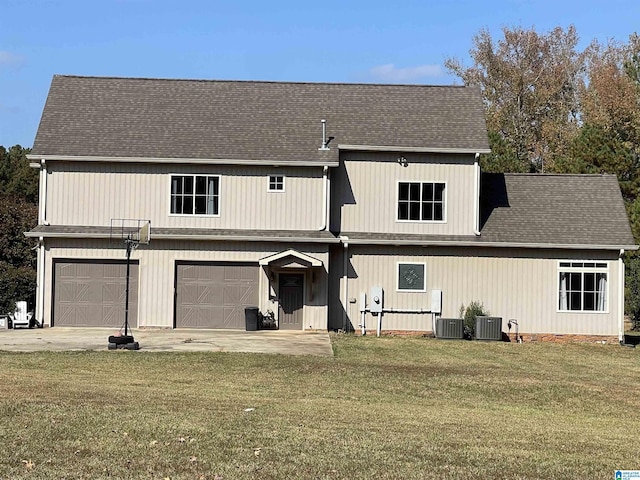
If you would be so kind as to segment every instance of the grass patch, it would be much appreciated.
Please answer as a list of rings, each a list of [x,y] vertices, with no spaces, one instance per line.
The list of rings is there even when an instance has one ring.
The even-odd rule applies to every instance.
[[[172,478],[234,479],[475,478],[612,478],[615,469],[638,469],[637,438],[640,419],[640,364],[637,350],[616,346],[594,345],[517,344],[444,341],[420,338],[378,338],[332,335],[335,358],[223,353],[84,352],[80,353],[0,353],[0,449],[0,478]]]

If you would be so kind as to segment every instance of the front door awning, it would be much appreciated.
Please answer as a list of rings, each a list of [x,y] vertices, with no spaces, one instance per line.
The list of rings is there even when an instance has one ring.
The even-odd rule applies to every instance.
[[[263,258],[259,260],[259,264],[264,267],[296,268],[323,267],[323,262],[318,259],[300,252],[293,249],[289,249]]]

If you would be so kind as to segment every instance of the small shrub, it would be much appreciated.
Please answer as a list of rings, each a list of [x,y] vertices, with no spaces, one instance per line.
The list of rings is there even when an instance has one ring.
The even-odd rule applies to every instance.
[[[460,310],[460,316],[464,321],[464,332],[466,338],[473,338],[475,331],[475,324],[476,316],[487,316],[491,313],[485,309],[483,304],[477,301],[471,301],[468,306],[461,305]]]

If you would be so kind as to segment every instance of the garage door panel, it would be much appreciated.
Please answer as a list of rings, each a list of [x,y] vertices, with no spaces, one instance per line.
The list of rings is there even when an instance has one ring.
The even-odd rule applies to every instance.
[[[102,287],[102,300],[109,302],[117,302],[121,300],[123,294],[122,289],[122,285],[118,283],[105,283]]]
[[[110,306],[102,306],[102,315],[105,324],[112,325],[118,325],[122,323],[124,318],[125,312],[124,306],[116,306],[118,307]]]
[[[235,323],[238,316],[239,312],[238,308],[230,307],[225,307],[221,310],[223,311],[225,328],[234,328]]]
[[[191,328],[228,328],[243,329],[245,325],[244,314],[244,307],[258,305],[258,287],[259,269],[257,265],[252,265],[233,263],[218,263],[186,264],[178,263],[176,267],[176,308],[175,323],[176,327]]]
[[[126,290],[126,263],[100,260],[70,260],[66,261],[58,260],[54,262],[54,279],[53,326],[76,326],[121,327],[124,323]],[[137,305],[138,267],[137,263],[131,263],[130,271],[129,322],[131,326],[137,326]]]
[[[224,280],[227,281],[240,280],[244,277],[242,277],[242,272],[244,269],[244,267],[239,267],[235,268],[229,267],[225,267],[223,272],[224,274]]]

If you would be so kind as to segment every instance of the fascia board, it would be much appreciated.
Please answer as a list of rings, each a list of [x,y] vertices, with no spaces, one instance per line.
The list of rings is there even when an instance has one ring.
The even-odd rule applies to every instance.
[[[208,241],[242,241],[263,242],[267,241],[276,242],[315,243],[339,243],[339,239],[327,238],[291,237],[265,236],[253,236],[231,235],[227,236],[211,235],[191,235],[187,234],[181,235],[169,234],[157,234],[152,231],[151,240],[185,240]],[[107,239],[112,237],[108,234],[99,233],[71,232],[33,232],[24,232],[25,237],[32,238],[78,238]]]
[[[99,156],[52,155],[39,155],[29,154],[26,159],[40,161],[40,160],[51,161],[67,161],[71,162],[78,161],[87,162],[144,163],[167,164],[197,164],[254,165],[287,166],[320,167],[326,166],[331,167],[335,167],[339,165],[338,161],[285,160],[236,159],[217,159],[195,158],[175,158],[153,157],[121,157]]]
[[[339,144],[338,147],[341,150],[364,151],[381,151],[427,153],[441,153],[478,154],[486,154],[491,153],[491,149],[481,148],[451,148],[429,147],[418,147],[396,146],[361,145]]]
[[[350,236],[348,242],[349,244],[370,245],[398,245],[407,246],[411,245],[418,246],[447,246],[470,247],[518,248],[545,249],[597,250],[638,250],[639,245],[629,245],[625,246],[615,245],[570,244],[551,244],[529,243],[499,242],[465,241],[439,241],[437,240],[431,241],[399,240],[379,239],[360,239]]]

